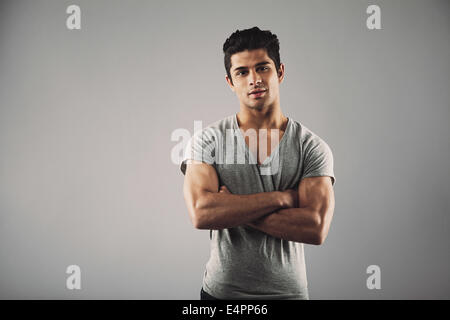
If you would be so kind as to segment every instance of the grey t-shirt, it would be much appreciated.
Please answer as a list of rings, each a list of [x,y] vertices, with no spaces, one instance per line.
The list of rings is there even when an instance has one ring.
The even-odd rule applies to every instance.
[[[335,182],[332,151],[327,143],[299,122],[289,118],[286,130],[276,148],[259,166],[256,161],[256,157],[245,142],[244,135],[238,125],[236,113],[212,124],[198,132],[189,140],[181,166],[181,172],[185,173],[187,159],[200,160],[213,166],[217,172],[220,186],[225,184],[232,194],[249,194],[297,188],[302,178],[316,176],[331,176],[333,186]],[[213,296],[220,299],[309,299],[303,244],[274,237],[248,226],[236,227],[210,231],[210,255],[203,278],[203,290]]]

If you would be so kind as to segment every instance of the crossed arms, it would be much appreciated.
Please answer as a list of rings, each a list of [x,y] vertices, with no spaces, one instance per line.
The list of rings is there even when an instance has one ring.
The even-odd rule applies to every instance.
[[[293,189],[282,191],[265,192],[246,195],[231,194],[225,186],[220,188],[217,173],[212,166],[198,161],[188,160],[183,189],[185,200],[191,220],[195,228],[202,229],[219,229],[236,227],[242,225],[247,225],[273,236],[282,239],[310,244],[319,245],[323,243],[328,233],[332,218],[335,204],[334,193],[331,182],[331,178],[327,176],[317,177],[308,177],[301,180],[297,190]]]

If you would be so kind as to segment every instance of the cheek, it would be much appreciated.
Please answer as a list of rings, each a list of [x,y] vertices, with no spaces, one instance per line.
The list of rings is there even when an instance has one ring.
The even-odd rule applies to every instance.
[[[246,97],[247,96],[247,92],[243,89],[241,87],[238,91],[238,95],[242,97]]]
[[[276,77],[275,79],[271,79],[270,86],[270,91],[273,93],[278,93],[279,89],[279,85],[278,80]]]

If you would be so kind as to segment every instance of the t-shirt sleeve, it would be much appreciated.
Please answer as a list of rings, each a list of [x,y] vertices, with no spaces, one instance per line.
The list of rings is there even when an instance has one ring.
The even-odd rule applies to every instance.
[[[181,173],[185,174],[187,164],[188,160],[194,160],[203,162],[212,165],[215,163],[215,137],[206,131],[201,131],[194,134],[189,140],[186,147],[183,158],[180,165]]]
[[[334,161],[332,152],[328,144],[319,137],[315,136],[307,143],[305,148],[304,169],[303,173],[302,178],[320,176],[330,176],[332,181],[332,185],[336,184],[335,183],[334,167]]]

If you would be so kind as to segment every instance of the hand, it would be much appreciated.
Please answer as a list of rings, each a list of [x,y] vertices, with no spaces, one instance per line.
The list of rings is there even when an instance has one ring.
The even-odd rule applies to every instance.
[[[286,208],[294,208],[298,207],[298,190],[296,189],[288,189],[284,191],[282,191],[283,201],[282,199],[283,207]]]

